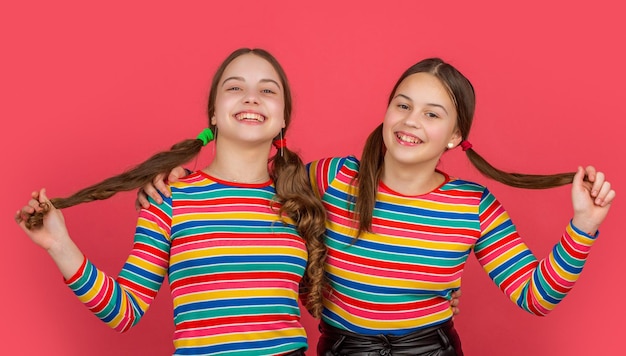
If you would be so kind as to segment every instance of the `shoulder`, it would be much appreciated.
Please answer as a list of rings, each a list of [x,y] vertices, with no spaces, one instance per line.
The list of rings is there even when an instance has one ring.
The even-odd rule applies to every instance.
[[[198,189],[202,190],[215,183],[215,182],[207,177],[204,173],[200,171],[196,171],[186,176],[181,178],[175,182],[169,183],[169,186],[172,192],[191,191],[198,190]]]
[[[446,175],[446,182],[441,188],[441,190],[446,191],[454,191],[468,194],[473,195],[478,195],[482,196],[489,193],[488,189],[487,187],[475,182],[455,177],[451,177]]]
[[[323,171],[336,172],[342,169],[344,166],[350,169],[358,170],[359,162],[357,158],[353,156],[347,156],[343,157],[328,157],[313,161],[307,164],[310,169],[314,169],[319,171]]]
[[[197,183],[208,180],[206,175],[201,171],[194,171],[188,175],[179,179],[177,182],[170,183],[170,186],[181,186],[197,184]]]
[[[448,184],[455,187],[463,188],[471,190],[483,190],[487,189],[486,187],[478,183],[460,178],[450,176],[448,179]]]
[[[351,155],[349,156],[343,157],[341,158],[346,166],[348,166],[352,168],[358,169],[359,165],[360,167],[360,162],[356,156]]]
[[[358,158],[357,160],[356,157],[352,156],[346,156],[340,157],[337,156],[333,157],[327,157],[312,161],[308,164],[318,165],[320,164],[341,163],[347,160],[350,161],[354,161],[358,162]]]

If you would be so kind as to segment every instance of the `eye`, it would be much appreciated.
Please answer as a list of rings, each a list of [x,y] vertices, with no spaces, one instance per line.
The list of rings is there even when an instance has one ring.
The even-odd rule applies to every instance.
[[[275,92],[273,90],[269,89],[265,89],[261,90],[262,93],[267,94],[275,94]]]
[[[429,118],[439,118],[439,115],[435,114],[437,113],[431,112],[427,112],[426,115]]]
[[[235,86],[227,88],[227,91],[241,91],[242,89],[240,87]]]
[[[401,110],[408,110],[406,111],[410,110],[410,106],[406,104],[402,103],[398,104],[397,103],[397,107]]]

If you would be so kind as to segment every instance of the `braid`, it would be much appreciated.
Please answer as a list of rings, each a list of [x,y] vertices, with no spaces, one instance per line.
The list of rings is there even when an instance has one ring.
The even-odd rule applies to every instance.
[[[320,317],[323,307],[322,301],[324,285],[324,266],[326,258],[326,247],[323,240],[323,235],[325,231],[325,210],[320,200],[316,197],[311,188],[304,164],[298,155],[291,151],[286,147],[281,147],[284,154],[280,155],[280,149],[271,159],[271,174],[276,186],[276,198],[281,204],[279,215],[285,214],[294,220],[297,225],[297,230],[306,243],[308,258],[305,274],[301,283],[301,295],[307,296],[304,304],[308,311],[315,317]]]
[[[183,164],[194,158],[200,151],[203,145],[202,141],[198,139],[188,139],[172,146],[170,150],[158,153],[133,168],[115,176],[106,179],[98,183],[78,191],[70,196],[63,198],[53,198],[49,201],[55,208],[60,209],[66,208],[80,204],[97,200],[104,200],[109,198],[119,192],[135,190],[153,181],[156,176],[162,172],[169,172],[174,168]],[[43,221],[43,217],[50,207],[46,203],[42,203],[44,211],[40,213],[36,213],[29,217],[25,224],[28,229],[40,227]]]

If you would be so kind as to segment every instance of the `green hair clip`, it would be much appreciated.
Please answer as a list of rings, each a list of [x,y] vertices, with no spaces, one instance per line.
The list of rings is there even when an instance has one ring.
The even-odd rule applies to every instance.
[[[203,142],[203,146],[205,146],[211,141],[214,139],[214,135],[211,129],[210,128],[206,128],[201,131],[201,132],[197,137],[197,139],[201,140]]]

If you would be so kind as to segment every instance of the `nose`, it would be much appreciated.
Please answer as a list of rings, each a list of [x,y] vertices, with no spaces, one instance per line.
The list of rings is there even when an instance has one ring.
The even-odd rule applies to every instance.
[[[407,115],[404,120],[404,124],[410,127],[419,128],[423,125],[422,124],[418,114],[416,113],[412,113],[408,115]]]
[[[247,104],[259,104],[259,100],[257,95],[253,92],[248,92],[243,98],[243,102]]]

